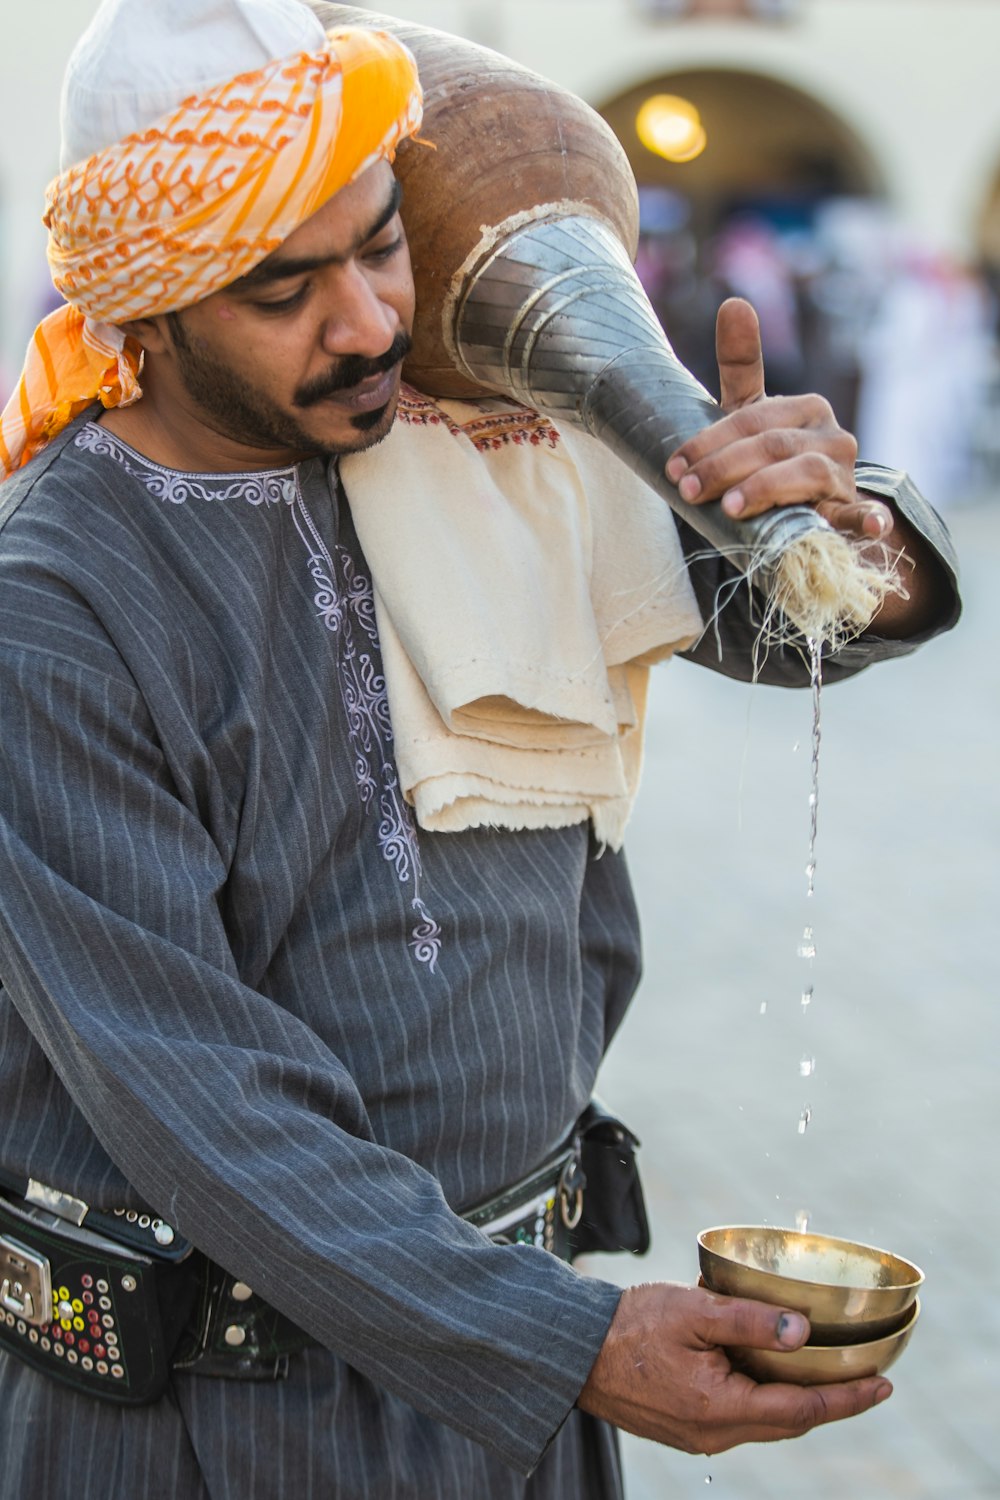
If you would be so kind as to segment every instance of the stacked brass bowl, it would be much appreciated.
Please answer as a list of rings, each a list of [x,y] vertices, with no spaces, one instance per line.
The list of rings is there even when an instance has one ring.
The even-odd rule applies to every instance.
[[[804,1313],[810,1321],[810,1340],[799,1350],[787,1353],[745,1348],[731,1351],[734,1363],[757,1380],[817,1384],[883,1373],[902,1354],[919,1317],[918,1291],[925,1277],[918,1267],[896,1255],[864,1244],[814,1233],[767,1226],[726,1226],[707,1229],[697,1237],[703,1284],[712,1292],[755,1299]]]

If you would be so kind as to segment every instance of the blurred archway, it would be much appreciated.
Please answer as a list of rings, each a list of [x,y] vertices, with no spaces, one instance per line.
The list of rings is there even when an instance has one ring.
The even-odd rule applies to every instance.
[[[716,306],[730,291],[749,296],[761,315],[771,391],[819,389],[829,396],[843,421],[853,421],[857,382],[858,346],[877,287],[886,185],[876,159],[853,128],[817,99],[777,78],[725,67],[682,70],[638,83],[600,109],[625,147],[640,187],[643,234],[637,266],[679,356],[708,384],[714,387],[713,330]],[[641,140],[636,120],[643,105],[662,96],[666,117],[653,125],[652,149]],[[694,123],[685,138],[682,121],[693,115]]]

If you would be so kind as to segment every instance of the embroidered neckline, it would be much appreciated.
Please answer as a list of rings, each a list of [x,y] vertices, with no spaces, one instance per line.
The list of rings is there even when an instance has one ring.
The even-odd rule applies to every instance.
[[[254,505],[292,502],[298,489],[295,466],[279,469],[231,473],[201,473],[176,470],[157,464],[129,447],[96,423],[87,422],[74,438],[76,448],[112,459],[157,498],[176,505],[182,504],[191,499],[214,502],[242,500]]]
[[[161,465],[140,452],[97,422],[91,419],[84,424],[74,441],[76,446],[97,452],[105,450],[93,446],[92,441],[82,442],[83,434],[89,431],[97,439],[108,444],[108,452],[115,456],[131,458],[135,463],[148,470],[153,470],[170,478],[203,481],[210,484],[213,480],[231,483],[241,480],[263,480],[274,477],[294,477],[296,466],[292,464],[264,469],[225,471],[195,471],[183,470]]]
[[[379,849],[403,886],[413,882],[412,912],[416,918],[407,942],[414,959],[434,972],[441,947],[441,928],[428,911],[419,893],[422,867],[413,813],[402,795],[392,749],[393,736],[384,674],[377,664],[378,637],[372,581],[340,542],[330,551],[306,505],[296,467],[235,474],[204,474],[175,470],[153,463],[93,422],[86,423],[73,439],[77,448],[112,459],[156,497],[171,504],[241,500],[252,505],[286,504],[304,547],[314,587],[313,601],[319,620],[336,639],[338,677],[353,755],[355,778],[363,809],[375,819]],[[332,489],[340,488],[334,466],[327,477]]]

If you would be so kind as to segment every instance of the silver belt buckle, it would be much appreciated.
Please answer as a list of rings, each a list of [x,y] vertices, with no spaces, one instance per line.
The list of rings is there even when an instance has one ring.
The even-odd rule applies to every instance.
[[[42,1326],[52,1321],[52,1287],[50,1266],[47,1259],[12,1239],[0,1237],[0,1309],[27,1323]]]
[[[565,1228],[570,1231],[576,1229],[580,1222],[583,1213],[585,1179],[582,1174],[578,1155],[574,1155],[567,1163],[560,1176],[558,1190],[560,1217]]]

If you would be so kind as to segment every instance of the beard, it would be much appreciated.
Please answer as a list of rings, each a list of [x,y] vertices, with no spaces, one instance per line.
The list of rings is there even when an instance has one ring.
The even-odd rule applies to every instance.
[[[347,420],[357,437],[332,443],[316,436],[295,416],[295,409],[305,412],[320,402],[399,365],[413,347],[409,335],[401,330],[386,353],[374,359],[353,355],[341,359],[331,371],[308,382],[295,391],[291,411],[276,405],[238,370],[215,356],[201,338],[190,338],[179,313],[168,314],[180,376],[190,397],[197,403],[203,421],[224,436],[253,448],[284,448],[300,454],[332,457],[373,447],[389,433],[395,413],[394,400],[375,410],[351,414]]]

